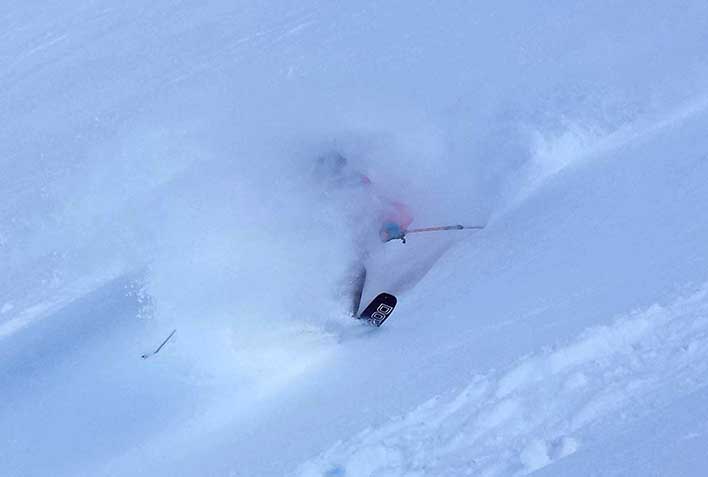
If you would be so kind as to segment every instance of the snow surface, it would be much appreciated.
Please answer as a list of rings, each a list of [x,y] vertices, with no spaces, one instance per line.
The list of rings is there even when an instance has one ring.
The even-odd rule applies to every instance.
[[[8,0],[0,18],[0,413],[0,476],[292,476],[361,477],[481,475],[705,475],[708,471],[708,120],[708,6],[703,2],[443,2],[207,1],[154,2],[89,0],[30,2]],[[371,251],[367,297],[385,289],[399,295],[399,306],[384,327],[375,331],[349,319],[342,285],[357,254],[350,218],[362,214],[360,197],[324,192],[312,179],[313,157],[338,149],[386,195],[409,204],[417,227],[452,223],[487,224],[484,230],[410,236],[408,245],[392,242]],[[158,354],[143,360],[174,328],[177,332]]]

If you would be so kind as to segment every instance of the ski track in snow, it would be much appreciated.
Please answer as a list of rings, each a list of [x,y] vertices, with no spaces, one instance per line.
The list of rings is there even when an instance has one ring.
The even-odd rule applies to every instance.
[[[610,325],[589,328],[573,341],[553,350],[543,350],[522,359],[508,370],[490,372],[476,377],[461,392],[434,397],[406,414],[392,419],[382,427],[366,429],[352,439],[337,443],[319,456],[301,465],[295,475],[300,477],[393,476],[417,477],[439,475],[525,475],[577,451],[583,444],[583,434],[594,425],[611,418],[630,419],[662,404],[662,396],[688,393],[700,387],[702,378],[708,370],[708,283],[694,293],[666,306],[656,304],[644,310],[633,312],[616,320]]]
[[[54,313],[81,297],[86,295],[115,279],[121,275],[121,270],[109,269],[101,273],[89,276],[68,284],[58,292],[30,305],[17,309],[15,304],[7,302],[0,309],[0,340],[9,338],[19,331],[39,321],[49,317]]]
[[[546,137],[542,132],[537,132],[534,139],[534,151],[531,158],[522,168],[520,172],[521,177],[517,191],[506,206],[501,209],[497,216],[498,217],[520,205],[542,187],[549,180],[567,168],[605,157],[611,157],[611,153],[631,144],[639,144],[670,128],[674,128],[708,110],[708,96],[700,95],[666,112],[658,118],[648,122],[644,120],[629,123],[612,132],[590,130],[571,124],[557,136]]]

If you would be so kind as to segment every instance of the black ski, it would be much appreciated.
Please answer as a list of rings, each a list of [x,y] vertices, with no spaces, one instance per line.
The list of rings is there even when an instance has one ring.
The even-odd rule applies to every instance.
[[[364,310],[359,316],[360,319],[366,319],[372,326],[380,327],[392,313],[397,303],[397,298],[389,293],[380,293]]]

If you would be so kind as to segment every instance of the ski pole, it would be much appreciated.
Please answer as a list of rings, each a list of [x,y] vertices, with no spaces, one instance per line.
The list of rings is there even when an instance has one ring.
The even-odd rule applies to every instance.
[[[453,230],[476,229],[483,229],[485,226],[465,226],[457,224],[457,225],[442,226],[422,228],[418,228],[406,230],[406,234],[412,233],[429,232],[436,231]]]
[[[153,355],[157,354],[174,335],[176,333],[176,329],[174,329],[169,335],[157,348],[157,349],[151,352],[141,355],[141,358],[146,359]]]
[[[406,243],[406,235],[413,233],[433,232],[437,231],[456,230],[480,230],[484,228],[484,226],[465,226],[458,224],[455,225],[441,226],[411,229],[404,231],[403,235],[400,237],[403,243]]]

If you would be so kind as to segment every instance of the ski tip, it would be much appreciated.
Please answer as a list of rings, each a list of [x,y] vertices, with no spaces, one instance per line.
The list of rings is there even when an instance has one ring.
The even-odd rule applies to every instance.
[[[368,323],[376,327],[380,327],[392,313],[397,303],[397,299],[394,295],[384,292],[378,295],[365,309],[360,316],[361,319],[365,319]]]

